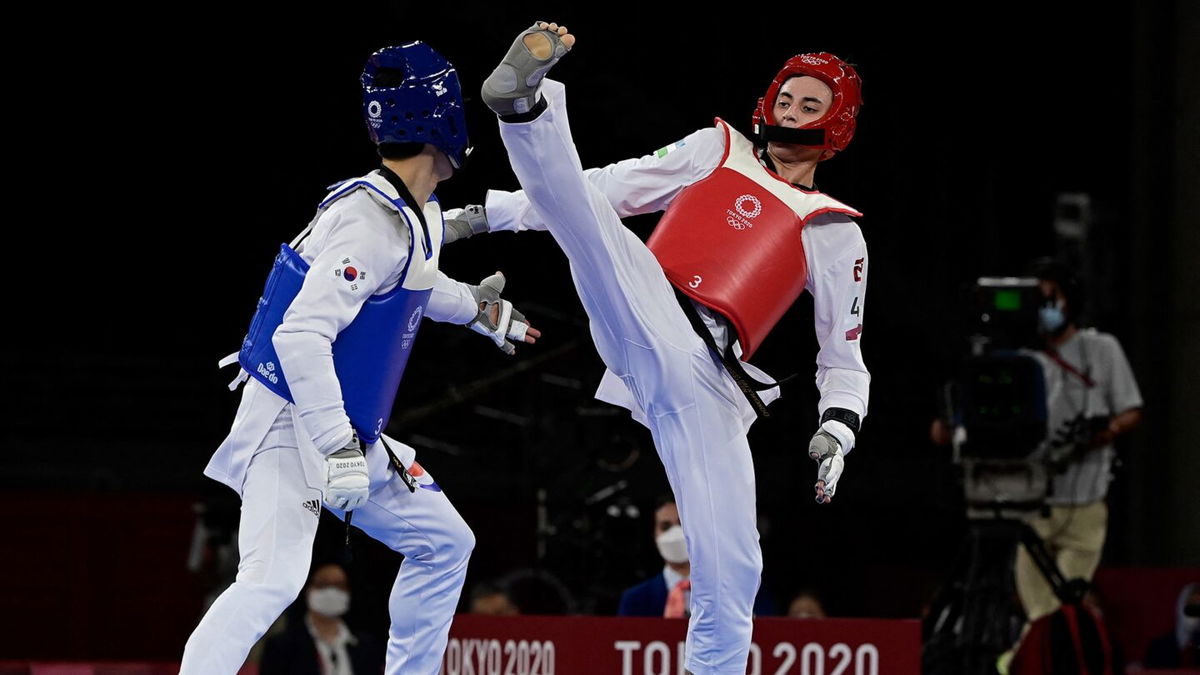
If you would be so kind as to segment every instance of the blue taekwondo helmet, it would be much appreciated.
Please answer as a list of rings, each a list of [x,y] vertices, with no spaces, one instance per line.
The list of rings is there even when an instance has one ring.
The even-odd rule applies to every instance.
[[[415,41],[403,45],[386,47],[376,52],[368,59],[361,77],[363,92],[363,113],[371,140],[377,145],[385,143],[428,143],[444,153],[456,170],[461,168],[470,152],[460,84],[456,70],[447,60],[424,42]]]

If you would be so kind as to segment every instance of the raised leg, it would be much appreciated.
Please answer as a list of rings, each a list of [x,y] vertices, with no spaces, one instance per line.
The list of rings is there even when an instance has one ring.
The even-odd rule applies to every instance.
[[[544,79],[540,89],[546,108],[520,122],[501,120],[501,132],[513,168],[532,205],[570,261],[574,283],[591,321],[592,336],[606,365],[625,382],[645,413],[678,503],[692,565],[693,611],[687,642],[687,668],[696,675],[744,673],[750,644],[753,600],[759,586],[762,564],[756,525],[753,467],[739,410],[737,388],[689,325],[654,255],[622,223],[605,197],[587,181],[573,143],[565,106],[565,89],[558,83]]]

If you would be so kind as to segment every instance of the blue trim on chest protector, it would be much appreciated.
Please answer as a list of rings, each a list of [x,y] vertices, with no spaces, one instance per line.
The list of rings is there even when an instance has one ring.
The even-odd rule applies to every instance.
[[[339,199],[358,187],[366,187],[377,193],[394,206],[403,215],[404,209],[407,205],[403,199],[393,199],[383,191],[369,181],[357,180],[351,182],[335,183],[327,189],[343,188],[335,194],[331,195],[319,204],[318,209],[323,209],[331,203]],[[424,255],[426,260],[432,259],[433,251],[427,224],[421,227],[424,247]],[[430,194],[430,201],[440,204],[436,194]],[[443,228],[442,244],[444,242],[444,226]],[[408,216],[404,216],[406,221]]]

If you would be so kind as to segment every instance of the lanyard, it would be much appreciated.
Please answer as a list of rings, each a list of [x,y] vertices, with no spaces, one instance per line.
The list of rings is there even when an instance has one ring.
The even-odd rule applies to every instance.
[[[1087,388],[1093,388],[1096,383],[1087,373],[1081,371],[1076,367],[1064,359],[1055,350],[1044,350],[1043,353],[1066,371],[1080,379]]]

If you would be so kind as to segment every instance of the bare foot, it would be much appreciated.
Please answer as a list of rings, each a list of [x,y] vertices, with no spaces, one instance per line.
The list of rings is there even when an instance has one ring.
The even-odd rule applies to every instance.
[[[553,54],[554,44],[550,37],[544,33],[530,33],[523,38],[524,44],[534,58],[543,61],[549,58]],[[574,46],[576,39],[565,26],[559,26],[555,23],[538,22],[537,26],[541,29],[555,32],[569,51]]]

